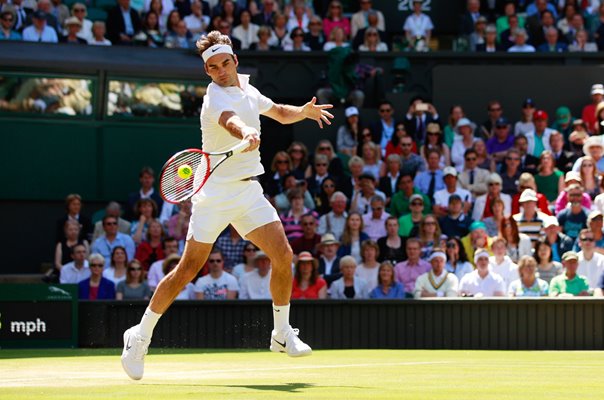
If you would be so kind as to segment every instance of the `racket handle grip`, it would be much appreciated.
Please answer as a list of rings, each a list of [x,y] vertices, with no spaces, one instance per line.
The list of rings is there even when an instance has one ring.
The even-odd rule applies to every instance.
[[[240,153],[249,147],[250,143],[250,142],[246,140],[247,141],[243,141],[237,145],[232,148],[232,150],[233,154],[237,154]]]

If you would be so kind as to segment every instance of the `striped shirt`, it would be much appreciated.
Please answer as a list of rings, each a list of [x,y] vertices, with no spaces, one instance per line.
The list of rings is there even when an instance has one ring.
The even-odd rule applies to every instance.
[[[544,222],[548,216],[540,211],[537,211],[532,219],[527,219],[524,214],[524,211],[513,215],[514,220],[517,222],[518,228],[519,233],[523,233],[527,235],[533,243],[539,239]]]

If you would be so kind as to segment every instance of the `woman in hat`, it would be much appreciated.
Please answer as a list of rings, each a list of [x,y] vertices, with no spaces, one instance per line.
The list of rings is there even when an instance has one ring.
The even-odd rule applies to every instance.
[[[151,296],[151,291],[148,285],[144,280],[144,272],[141,263],[136,259],[131,261],[128,266],[126,278],[125,280],[118,283],[116,291],[116,300],[148,300]]]
[[[534,176],[537,187],[537,191],[544,194],[549,203],[552,203],[557,199],[558,193],[564,190],[564,174],[556,168],[554,155],[551,151],[545,150],[541,155],[538,170],[538,174]]]
[[[304,251],[298,255],[298,259],[296,263],[293,282],[292,294],[291,299],[323,299],[327,298],[327,285],[325,280],[319,276],[318,269],[318,261],[308,252]]]
[[[380,266],[378,272],[378,284],[369,294],[369,298],[374,299],[403,299],[407,297],[403,286],[401,283],[395,281],[394,267],[391,262],[385,261]]]
[[[345,109],[345,115],[346,119],[345,123],[338,128],[337,135],[337,152],[351,156],[355,155],[357,152],[358,141],[357,140],[360,134],[361,127],[359,117],[359,112],[357,108],[352,106]]]
[[[363,230],[363,220],[361,214],[355,211],[349,213],[341,239],[341,245],[338,251],[338,256],[341,257],[348,255],[352,255],[357,262],[361,262],[361,243],[370,238]]]
[[[442,168],[451,165],[450,153],[450,149],[444,142],[444,136],[438,123],[429,123],[426,129],[426,142],[420,147],[420,154],[424,159],[427,164],[428,150],[434,149],[438,151],[441,156],[439,164],[440,168]]]
[[[502,219],[499,232],[499,236],[504,238],[507,242],[507,254],[513,262],[517,262],[523,255],[532,255],[532,245],[530,237],[523,233],[519,233],[518,226],[515,220],[512,216],[507,216]]]
[[[79,38],[84,39],[84,43],[86,43],[90,40],[92,40],[92,21],[86,18],[87,14],[87,8],[85,4],[81,3],[74,3],[71,9],[71,13],[73,17],[77,18],[80,22],[80,29],[77,35]],[[69,19],[65,20],[65,26],[69,29],[67,22]]]
[[[340,261],[340,270],[342,274],[342,277],[332,283],[329,289],[329,294],[331,299],[368,299],[368,285],[366,281],[355,274],[357,266],[357,264],[354,258],[350,256],[344,256]]]
[[[88,42],[84,39],[78,36],[82,29],[82,22],[78,18],[74,16],[69,18],[65,21],[66,35],[60,37],[59,41],[60,43],[77,44],[87,44]]]
[[[451,151],[451,162],[454,164],[456,169],[460,172],[464,170],[465,151],[473,147],[477,138],[473,135],[477,125],[466,118],[459,119],[455,128],[455,132],[459,135],[455,139]]]
[[[563,269],[562,264],[556,261],[553,261],[553,254],[551,245],[547,238],[543,237],[535,244],[534,258],[536,261],[536,266],[539,277],[549,284],[552,278],[563,273]],[[519,274],[520,272],[520,261],[519,263]]]

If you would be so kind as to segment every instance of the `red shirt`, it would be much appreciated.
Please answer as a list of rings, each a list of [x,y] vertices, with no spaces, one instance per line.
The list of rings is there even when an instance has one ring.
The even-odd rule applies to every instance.
[[[552,215],[550,211],[548,206],[548,202],[545,196],[541,193],[537,193],[537,209],[543,212],[548,215]],[[520,211],[519,205],[520,193],[518,193],[512,197],[512,215],[519,213]]]
[[[599,132],[599,130],[597,127],[597,119],[595,114],[596,110],[596,105],[590,104],[584,107],[582,111],[582,118],[586,125],[589,132],[593,134]]]
[[[89,299],[91,300],[95,300],[98,298],[99,286],[90,286],[89,295]]]
[[[161,260],[165,258],[161,244],[154,248],[147,242],[143,241],[139,245],[136,251],[135,258],[140,261],[142,266],[145,271],[148,271],[152,263],[158,260]]]
[[[293,286],[291,298],[294,299],[318,299],[319,292],[322,288],[326,286],[326,281],[322,278],[318,277],[314,285],[311,285],[304,290],[300,289],[295,278],[293,281]]]

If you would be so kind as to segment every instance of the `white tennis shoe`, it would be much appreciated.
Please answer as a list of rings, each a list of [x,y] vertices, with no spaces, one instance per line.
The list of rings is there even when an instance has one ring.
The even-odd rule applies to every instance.
[[[294,329],[290,326],[283,332],[272,331],[270,349],[271,351],[285,353],[291,357],[298,357],[307,356],[312,354],[312,349],[298,337],[299,333],[299,329]]]
[[[139,326],[137,325],[126,330],[123,335],[124,347],[121,358],[122,366],[127,375],[134,380],[138,380],[142,379],[144,371],[144,358],[148,351],[148,349],[151,339],[141,336],[139,332]]]

